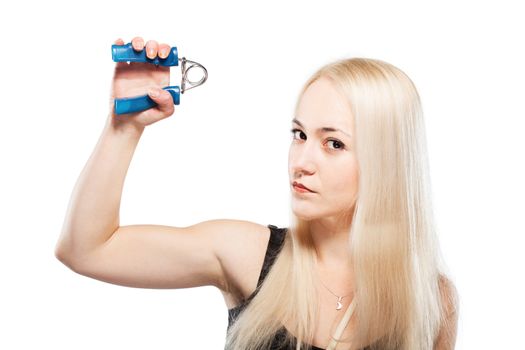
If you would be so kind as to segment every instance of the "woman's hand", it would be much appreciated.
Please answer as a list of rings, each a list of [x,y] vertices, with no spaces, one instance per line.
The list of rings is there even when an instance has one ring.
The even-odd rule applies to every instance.
[[[142,62],[116,62],[112,83],[110,95],[110,114],[111,122],[115,125],[130,125],[142,131],[146,126],[168,117],[174,113],[174,102],[170,93],[162,89],[170,84],[170,67],[168,67]],[[120,115],[114,114],[114,99],[126,97],[131,97],[148,94],[158,105],[158,106],[139,112]],[[144,46],[144,40],[140,37],[136,37],[131,41],[133,48],[137,51],[146,50],[147,57],[153,59],[158,55],[161,58],[165,58],[170,54],[171,47],[166,44],[159,44],[154,40],[149,40]],[[113,43],[117,45],[124,45],[123,39],[118,39]],[[154,92],[158,92],[158,96],[154,96]]]

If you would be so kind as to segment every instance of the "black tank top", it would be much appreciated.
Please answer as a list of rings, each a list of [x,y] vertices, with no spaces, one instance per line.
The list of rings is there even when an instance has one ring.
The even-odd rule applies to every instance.
[[[283,245],[287,228],[278,228],[277,226],[269,224],[268,226],[271,232],[263,264],[255,291],[241,304],[233,308],[228,310],[228,330],[237,318],[239,314],[257,294],[263,281],[268,273]],[[284,338],[287,331],[285,327],[282,327],[275,337],[269,350],[289,350],[278,345],[285,339]],[[311,349],[314,350],[326,350],[312,345]],[[290,349],[294,350],[296,347]]]
[[[239,314],[257,294],[261,285],[269,271],[281,249],[284,243],[286,232],[287,234],[287,228],[280,228],[274,225],[269,224],[268,226],[271,232],[263,264],[255,291],[241,304],[233,308],[228,310],[228,330],[237,318]],[[277,333],[269,349],[267,350],[295,350],[296,340],[292,346],[293,347],[286,348],[279,344],[282,344],[288,330],[283,326]],[[317,347],[311,344],[311,350],[326,350],[326,349]],[[361,350],[370,350],[368,346]]]

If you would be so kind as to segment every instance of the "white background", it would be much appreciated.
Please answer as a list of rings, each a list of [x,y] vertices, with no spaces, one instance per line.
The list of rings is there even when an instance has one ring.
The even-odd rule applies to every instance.
[[[522,348],[524,276],[524,136],[524,13],[515,1],[355,1],[266,1],[262,2],[206,1],[108,1],[95,4],[82,1],[2,2],[1,106],[1,246],[0,349],[223,349],[227,323],[227,310],[220,292],[213,287],[170,290],[130,288],[102,282],[72,272],[54,257],[54,248],[62,226],[71,191],[100,134],[107,115],[109,89],[114,63],[109,52],[113,41],[120,37],[127,43],[136,35],[177,46],[180,55],[203,64],[210,74],[207,83],[182,95],[174,115],[145,129],[126,177],[120,212],[121,224],[155,224],[183,226],[214,218],[234,218],[281,226],[288,226],[289,194],[287,160],[293,107],[301,84],[321,65],[342,57],[371,57],[392,63],[407,73],[417,86],[425,112],[434,199],[442,249],[461,297],[457,349]],[[171,85],[180,85],[180,67],[173,67]]]

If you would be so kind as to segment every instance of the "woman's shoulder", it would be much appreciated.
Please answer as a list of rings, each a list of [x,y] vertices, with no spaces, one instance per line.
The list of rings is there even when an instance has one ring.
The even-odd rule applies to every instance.
[[[236,300],[244,299],[252,293],[257,284],[261,268],[265,260],[267,249],[270,245],[274,245],[282,235],[283,230],[275,225],[265,224],[242,220],[229,220],[228,227],[223,228],[223,232],[221,232],[222,239],[216,245],[216,254],[221,264],[227,288],[222,291],[228,298]]]

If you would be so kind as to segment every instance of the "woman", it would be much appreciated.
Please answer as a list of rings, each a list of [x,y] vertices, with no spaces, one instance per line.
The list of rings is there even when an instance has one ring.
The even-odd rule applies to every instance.
[[[174,113],[173,102],[169,93],[157,88],[158,95],[150,94],[159,106],[124,118],[110,113],[102,135],[76,185],[55,254],[65,264],[79,273],[116,284],[149,288],[185,288],[214,284],[223,293],[230,314],[225,348],[234,350],[261,349],[453,349],[456,337],[458,298],[454,285],[446,275],[433,220],[424,123],[419,97],[411,80],[399,69],[381,60],[354,58],[333,62],[321,68],[307,81],[299,95],[292,123],[292,141],[289,152],[289,177],[292,194],[291,205],[293,222],[289,229],[239,220],[210,220],[183,228],[153,225],[135,225],[119,227],[118,212],[123,182],[136,145],[145,127]],[[141,94],[147,88],[169,85],[169,69],[141,63],[116,63],[110,106],[114,98]],[[150,40],[145,45],[149,58],[166,57],[170,46]],[[131,41],[136,50],[144,50],[144,41],[138,36]]]

